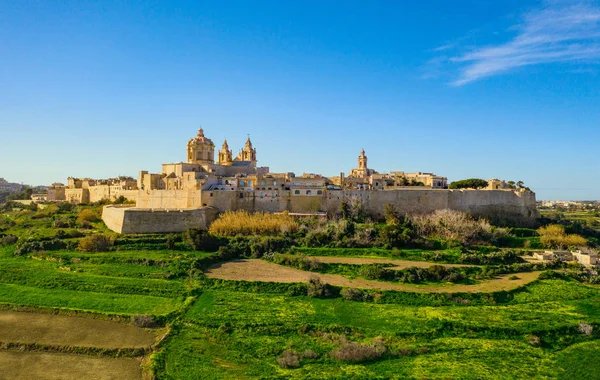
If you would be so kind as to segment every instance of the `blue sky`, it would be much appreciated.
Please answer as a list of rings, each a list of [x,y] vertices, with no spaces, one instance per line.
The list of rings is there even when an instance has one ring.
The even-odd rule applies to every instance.
[[[434,172],[453,180],[474,177],[522,180],[536,192],[539,199],[600,199],[600,1],[307,1],[214,1],[210,2],[0,1],[0,178],[39,185],[66,180],[67,176],[103,178],[120,175],[137,176],[138,170],[160,171],[160,163],[185,160],[185,144],[201,126],[219,147],[225,137],[236,154],[249,133],[258,151],[259,165],[270,166],[272,171],[316,172],[334,176],[354,168],[361,148],[367,151],[369,166],[381,172],[393,170]]]

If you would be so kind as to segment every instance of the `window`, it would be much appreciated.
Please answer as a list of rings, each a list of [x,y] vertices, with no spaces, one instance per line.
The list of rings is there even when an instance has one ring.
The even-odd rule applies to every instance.
[[[211,197],[213,197],[213,193],[211,191],[210,196]]]
[[[311,190],[306,190],[306,195],[311,195]]]
[[[244,186],[244,182],[242,179],[239,183],[240,186]]]
[[[323,194],[322,190],[317,190],[317,194],[320,195],[322,195]]]
[[[248,182],[248,186],[252,186],[252,181],[250,180],[246,181]]]
[[[265,186],[265,181],[263,181],[265,180],[261,181],[261,186]]]
[[[260,198],[264,198],[264,194],[262,191],[260,194]]]
[[[269,186],[268,190],[272,190],[271,186],[270,188]]]
[[[299,195],[300,193],[300,191],[299,190],[295,190],[294,194]]]
[[[243,198],[243,193],[239,193],[239,198]]]
[[[275,180],[273,183],[273,186],[277,186],[277,182]]]
[[[272,193],[271,196],[271,198],[275,198],[275,193]]]

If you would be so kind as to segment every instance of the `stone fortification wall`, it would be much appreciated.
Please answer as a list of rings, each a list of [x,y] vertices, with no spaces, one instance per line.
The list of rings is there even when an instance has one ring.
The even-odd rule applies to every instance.
[[[539,215],[536,206],[535,194],[530,192],[499,190],[453,190],[414,188],[399,189],[378,191],[360,190],[349,190],[327,191],[322,195],[314,196],[294,195],[291,191],[281,190],[265,192],[249,191],[216,190],[212,191],[188,190],[168,190],[138,191],[137,207],[145,209],[187,209],[209,207],[221,212],[229,210],[244,210],[252,212],[278,212],[287,211],[301,213],[324,211],[333,216],[340,212],[342,202],[360,203],[365,214],[375,219],[382,219],[384,205],[391,204],[402,214],[422,214],[444,209],[451,209],[470,213],[474,216],[481,216],[497,222],[517,222],[523,224],[532,224]],[[126,212],[122,219],[125,227],[117,225],[113,230],[133,231],[148,230],[147,224],[159,224],[171,217],[174,227],[170,231],[179,231],[192,222],[188,220],[186,214],[171,214],[167,217],[160,217],[157,213],[136,214],[130,218]],[[137,224],[143,227],[129,227]]]
[[[108,205],[103,207],[102,219],[108,228],[118,233],[157,233],[182,232],[192,228],[207,228],[217,215],[217,210],[213,208],[205,207],[190,209],[172,209],[168,210],[162,209],[143,209],[124,206]]]
[[[136,204],[138,208],[163,209],[179,209],[200,207],[202,206],[201,197],[201,192],[198,190],[139,190],[137,196]]]

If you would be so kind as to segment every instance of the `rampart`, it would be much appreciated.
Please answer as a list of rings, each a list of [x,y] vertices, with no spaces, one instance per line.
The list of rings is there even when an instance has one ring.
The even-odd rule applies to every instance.
[[[201,228],[206,229],[211,222],[216,218],[217,210],[210,207],[204,207],[189,209],[144,209],[127,206],[108,205],[103,207],[102,218],[108,228],[118,233],[157,233],[182,232],[192,228]]]
[[[390,190],[346,190],[326,191],[321,195],[294,195],[291,191],[279,190],[270,192],[218,190],[212,191],[190,190],[165,190],[139,191],[137,208],[128,207],[104,206],[103,219],[109,228],[120,233],[151,233],[184,231],[190,228],[206,228],[219,212],[230,210],[244,210],[252,212],[279,212],[286,211],[300,213],[327,212],[330,216],[340,213],[342,202],[360,204],[363,213],[375,219],[382,219],[384,205],[391,204],[402,214],[424,214],[443,209],[450,209],[466,212],[477,217],[484,217],[496,222],[514,222],[524,225],[534,224],[539,214],[536,207],[535,193],[527,191],[491,190],[449,190],[412,187]]]

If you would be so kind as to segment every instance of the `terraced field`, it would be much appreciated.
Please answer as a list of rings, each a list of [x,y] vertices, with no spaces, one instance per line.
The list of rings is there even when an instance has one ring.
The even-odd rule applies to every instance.
[[[17,312],[0,310],[0,342],[7,343],[16,343],[61,346],[70,346],[104,348],[111,349],[134,348],[149,348],[155,341],[158,335],[155,331],[144,329],[127,324],[92,318],[41,313]]]
[[[142,379],[142,372],[139,359],[131,358],[116,358],[96,357],[55,353],[0,351],[0,380],[79,380],[83,379],[90,380],[137,380]]]
[[[512,290],[536,280],[541,272],[531,272],[519,273],[516,279],[509,279],[510,275],[501,275],[494,279],[482,281],[474,285],[452,284],[431,284],[423,285],[401,284],[379,281],[360,279],[349,279],[340,275],[309,272],[256,259],[236,260],[218,264],[210,267],[206,272],[207,277],[226,280],[276,282],[288,283],[301,282],[307,282],[314,277],[319,278],[322,282],[337,286],[359,288],[429,293],[463,292],[470,293],[504,291]]]

